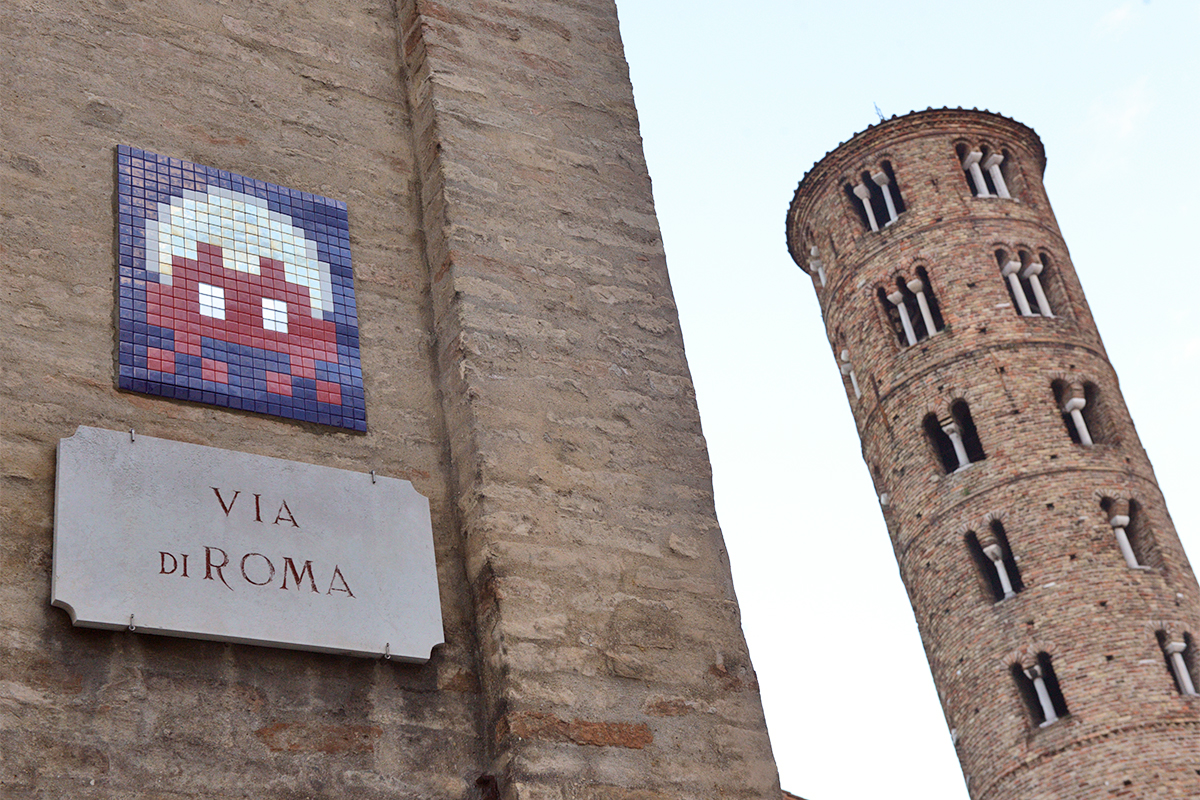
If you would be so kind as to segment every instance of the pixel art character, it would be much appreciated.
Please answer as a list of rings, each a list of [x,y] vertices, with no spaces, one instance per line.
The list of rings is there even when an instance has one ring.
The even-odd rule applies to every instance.
[[[122,388],[362,430],[366,430],[345,206],[332,200],[130,148],[119,148],[118,161],[121,333],[119,384]]]

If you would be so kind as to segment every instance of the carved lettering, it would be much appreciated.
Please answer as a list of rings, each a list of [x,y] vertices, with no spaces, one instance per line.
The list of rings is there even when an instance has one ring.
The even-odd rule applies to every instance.
[[[248,584],[258,587],[264,587],[273,583],[278,570],[271,558],[261,552],[248,552],[240,557],[239,569],[242,579]],[[304,559],[301,566],[297,568],[297,560],[290,556],[283,556],[282,577],[280,588],[303,591],[306,579],[310,593],[320,593],[315,578],[312,560]],[[235,591],[222,572],[231,562],[229,554],[222,548],[217,546],[205,546],[205,567],[204,580],[219,580],[228,590]],[[160,558],[160,574],[188,577],[188,554],[176,554],[166,551],[158,551]],[[356,596],[338,565],[334,564],[326,595],[338,593],[352,598]]]
[[[272,562],[264,555],[260,553],[247,553],[241,558],[240,566],[242,577],[249,583],[256,586],[264,586],[270,583],[273,579],[276,571]],[[266,580],[259,582],[255,581],[247,574],[246,567],[247,560],[253,556],[257,556],[265,562],[269,572]]]
[[[214,491],[224,513],[228,517],[232,509],[237,497],[240,493],[240,490],[236,490],[233,496],[227,505],[223,499],[220,490],[216,487],[210,487]]]
[[[281,520],[285,520],[291,523],[294,527],[299,527],[287,505],[286,500],[284,500],[273,524],[278,525]]]
[[[311,592],[318,593],[319,591],[315,584],[315,581],[312,570],[312,562],[307,559],[298,574],[292,558],[284,556],[283,576],[281,589],[287,589],[288,575],[290,571],[297,589],[299,589],[303,577],[307,574],[310,584]]]
[[[218,577],[224,585],[232,591],[232,587],[226,581],[221,570],[229,564],[229,559],[227,553],[222,548],[206,546],[205,551],[206,568],[205,575],[205,580],[212,580],[212,573],[215,569]],[[220,552],[222,559],[221,564],[214,564],[212,560],[212,551]]]
[[[341,573],[339,567],[335,565],[334,570],[329,589],[326,594],[328,595],[335,591],[345,593],[350,597],[354,597],[354,595]],[[334,583],[340,580],[343,588],[335,588]]]
[[[299,524],[287,503],[286,498],[282,502],[272,524],[289,523],[294,527],[299,528]],[[226,502],[220,488],[216,487],[210,487],[216,496],[223,512],[226,517],[230,516],[241,490],[235,490],[230,500]],[[262,510],[262,494],[253,492],[254,504],[254,522],[263,523]]]

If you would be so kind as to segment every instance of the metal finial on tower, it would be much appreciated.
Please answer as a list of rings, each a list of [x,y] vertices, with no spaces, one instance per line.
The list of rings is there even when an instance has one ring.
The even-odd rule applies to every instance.
[[[880,121],[884,121],[885,116],[880,108],[877,103],[873,103],[875,111]]]

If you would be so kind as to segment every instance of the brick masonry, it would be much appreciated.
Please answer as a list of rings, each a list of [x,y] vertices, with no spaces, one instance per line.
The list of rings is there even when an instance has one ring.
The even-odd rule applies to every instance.
[[[847,372],[846,389],[898,560],[972,798],[976,800],[1110,797],[1192,798],[1200,795],[1200,697],[1181,695],[1155,633],[1163,628],[1200,639],[1200,593],[1131,420],[1041,182],[1046,156],[1034,131],[1002,116],[979,112],[931,110],[881,122],[827,154],[802,180],[788,214],[788,244],[797,263],[811,272],[836,360],[852,365],[862,396],[857,398]],[[909,347],[902,325],[879,294],[915,277],[923,269],[945,327]],[[1049,653],[1069,714],[1040,728],[1011,671],[1023,654]],[[967,402],[985,458],[948,473],[924,425],[928,414],[948,423],[953,402]],[[1027,252],[1047,266],[1040,277],[1054,317],[1019,314],[995,251]],[[967,536],[987,539],[994,520],[1002,525],[1023,589],[997,602],[986,567],[971,556]],[[904,209],[892,224],[871,231],[850,188],[888,162]],[[982,147],[1007,154],[1002,171],[1012,198],[976,196],[959,154]],[[1052,384],[1092,383],[1099,395],[1089,399],[1093,447],[1073,442]],[[1135,535],[1147,569],[1130,569],[1119,549],[1103,500],[1136,500]],[[1193,676],[1200,661],[1192,644],[1189,657]],[[814,263],[813,246],[825,272],[824,286]]]
[[[3,577],[0,581],[0,793],[7,797],[252,797],[605,798],[779,797],[778,780],[713,505],[709,466],[667,275],[614,8],[608,0],[538,4],[526,2],[205,3],[86,0],[77,4],[19,2],[0,9],[5,48],[2,133],[3,378]],[[446,641],[428,665],[404,665],[250,647],[77,629],[49,601],[55,444],[81,423],[409,479],[431,502]],[[117,389],[114,151],[125,144],[347,204],[367,427],[363,433]]]

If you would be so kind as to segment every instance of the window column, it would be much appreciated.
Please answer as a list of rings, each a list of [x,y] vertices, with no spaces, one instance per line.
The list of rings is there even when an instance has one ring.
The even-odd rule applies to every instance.
[[[1182,694],[1194,697],[1197,693],[1183,655],[1187,648],[1187,643],[1182,634],[1175,634],[1170,636],[1164,644],[1164,649],[1170,661],[1171,666]]]
[[[819,250],[815,245],[810,248],[810,253],[809,268],[810,274],[816,274],[823,288],[826,284],[826,274],[823,263],[819,257]]]
[[[926,327],[927,336],[932,336],[937,330],[927,299],[924,292],[924,282],[918,278],[907,282],[907,287],[913,292],[915,296]]]
[[[1045,719],[1040,723],[1040,727],[1046,727],[1059,719],[1045,681],[1040,663],[1035,663],[1031,666],[1023,668],[1023,672],[1032,682]]]
[[[1082,414],[1082,409],[1087,405],[1083,386],[1078,383],[1072,383],[1068,388],[1069,396],[1063,408],[1064,413],[1069,414],[1077,432],[1081,443],[1086,446],[1092,446],[1093,442]]]
[[[842,374],[849,377],[856,399],[861,398],[862,395],[860,389],[853,366],[850,360],[850,354],[848,349],[843,349],[840,354],[843,363],[839,366]]]
[[[1136,568],[1140,566],[1130,543],[1126,529],[1130,523],[1129,508],[1129,500],[1113,500],[1110,510],[1109,524],[1112,528],[1122,554],[1129,568]]]
[[[1038,276],[1042,273],[1044,266],[1040,261],[1035,261],[1030,264],[1022,271],[1021,276],[1028,281],[1035,296],[1039,309],[1041,315],[1045,317],[1053,317],[1050,306]]]
[[[1009,199],[1010,195],[1007,186],[1000,168],[1000,164],[1004,161],[1004,156],[1000,153],[991,153],[982,163],[983,168],[988,170],[996,189],[996,193],[999,197]]]
[[[864,208],[870,227],[872,231],[878,231],[879,227],[870,200],[870,189],[861,181],[853,187],[853,194],[860,199]]]
[[[1008,281],[1014,298],[1018,306],[1019,312],[1022,316],[1032,316],[1033,314],[1020,279],[1019,274],[1022,265],[1019,260],[1010,260],[1002,267],[1002,274]]]
[[[974,150],[967,153],[962,162],[962,169],[970,174],[973,183],[976,189],[976,196],[981,197],[989,197],[991,195],[987,188],[986,182],[980,168],[980,162],[982,158],[982,152],[978,150]]]
[[[958,463],[958,468],[960,469],[968,465],[970,461],[963,441],[961,428],[957,422],[952,420],[947,422],[939,422],[942,430],[951,441]]]
[[[898,217],[895,204],[891,194],[890,183],[890,179],[885,171],[880,171],[871,175],[872,180],[880,187],[889,217],[889,221],[885,223],[885,227],[895,222]]]
[[[1007,569],[1004,563],[1004,551],[998,543],[992,542],[982,548],[984,554],[992,563],[995,569],[1003,591],[1004,599],[1013,598],[1015,594]]]
[[[897,308],[908,344],[911,346],[918,342],[905,301],[903,293],[898,291],[887,295],[887,299]]]

